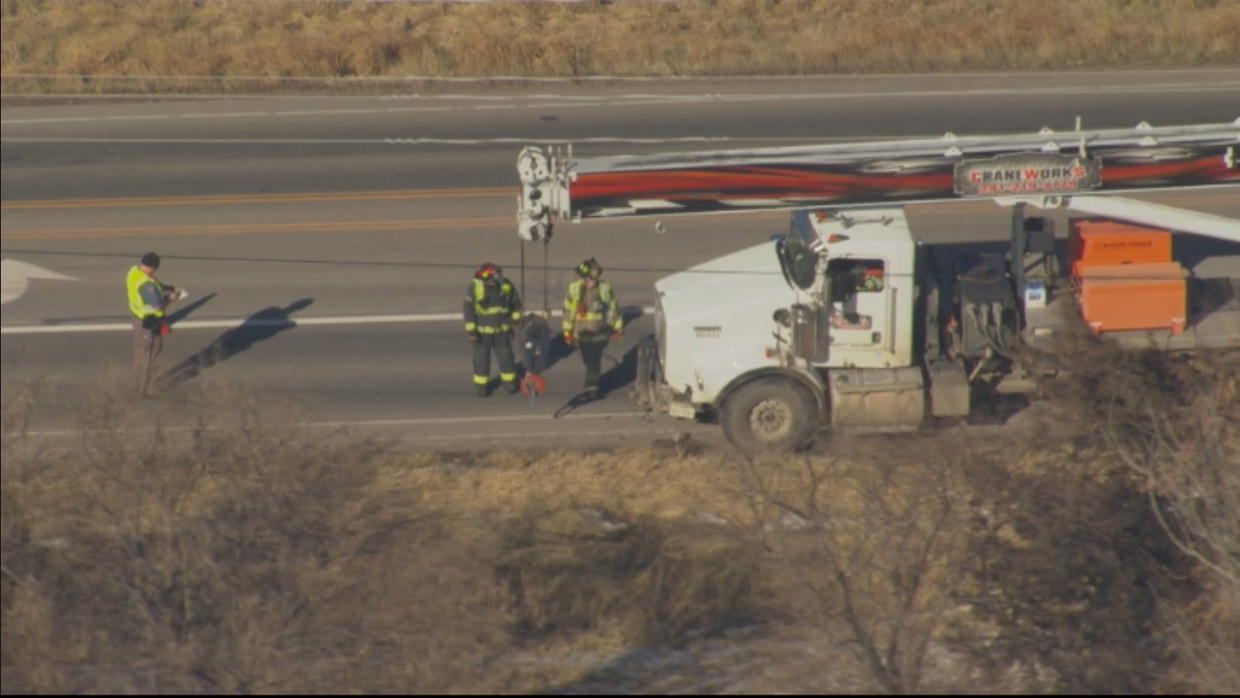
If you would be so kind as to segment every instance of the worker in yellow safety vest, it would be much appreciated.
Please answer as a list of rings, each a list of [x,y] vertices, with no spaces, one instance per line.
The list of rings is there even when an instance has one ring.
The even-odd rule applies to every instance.
[[[507,392],[515,394],[518,390],[512,345],[513,329],[521,319],[521,302],[515,286],[502,275],[502,268],[488,261],[477,269],[465,296],[463,310],[466,333],[473,345],[473,377],[476,393],[480,398],[490,395],[490,355],[494,351],[501,378]]]
[[[602,269],[596,259],[590,258],[577,265],[576,272],[580,278],[570,283],[564,300],[563,335],[567,345],[578,346],[586,369],[584,386],[586,394],[591,397],[598,396],[602,357],[609,340],[618,340],[622,335],[624,322],[611,283],[601,280]]]
[[[185,295],[181,289],[161,283],[156,276],[161,261],[159,255],[149,251],[141,258],[140,263],[130,268],[126,280],[128,303],[132,318],[133,352],[132,372],[134,389],[137,397],[150,397],[154,394],[151,382],[157,358],[162,348],[162,337],[171,331],[165,317],[166,306]]]

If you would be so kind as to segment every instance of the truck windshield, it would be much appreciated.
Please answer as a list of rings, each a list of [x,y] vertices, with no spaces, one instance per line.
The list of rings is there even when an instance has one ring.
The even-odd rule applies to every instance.
[[[776,250],[784,276],[788,283],[802,290],[808,290],[814,283],[818,254],[807,245],[798,224],[798,220],[804,212],[798,212],[794,217],[788,233],[776,243]],[[803,224],[808,225],[807,217]]]

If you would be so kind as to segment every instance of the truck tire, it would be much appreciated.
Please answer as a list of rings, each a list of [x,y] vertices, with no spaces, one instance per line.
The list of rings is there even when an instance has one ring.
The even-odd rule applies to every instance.
[[[818,410],[815,402],[806,389],[788,379],[773,377],[766,377],[747,383],[726,398],[720,413],[720,421],[726,437],[736,448],[748,454],[771,453],[789,453],[806,448],[811,443]]]

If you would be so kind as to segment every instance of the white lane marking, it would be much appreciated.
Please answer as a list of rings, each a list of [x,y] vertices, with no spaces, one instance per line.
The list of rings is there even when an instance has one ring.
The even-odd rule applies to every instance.
[[[504,137],[480,139],[445,138],[395,138],[391,137],[370,139],[214,139],[192,138],[112,138],[90,137],[0,137],[0,142],[79,143],[189,144],[298,145],[407,145],[430,144],[470,145],[511,144],[628,143],[641,144],[678,143],[719,143],[732,141],[730,137],[691,136],[687,137],[653,138],[597,137],[578,139],[522,137]],[[763,138],[745,138],[746,141],[788,141],[803,142],[805,138],[787,137]]]
[[[62,274],[28,263],[13,259],[6,258],[0,261],[0,305],[7,304],[23,296],[28,289],[30,279],[40,279],[74,281],[79,281],[76,277]]]
[[[629,429],[585,430],[575,429],[560,431],[516,432],[489,433],[483,436],[473,435],[440,435],[404,434],[403,439],[423,442],[428,441],[480,442],[489,443],[494,440],[537,439],[545,439],[557,437],[594,436],[631,436],[650,435],[657,432],[653,427],[649,429]],[[35,431],[24,432],[23,436],[42,438],[59,438],[80,436],[83,432],[64,430]],[[172,428],[164,427],[163,432],[188,432],[191,428]],[[578,419],[582,416],[566,417],[559,420]],[[318,428],[322,425],[307,424],[306,427]],[[136,431],[124,432],[120,433],[144,433]]]
[[[493,422],[555,422],[623,418],[646,419],[645,413],[631,412],[568,414],[557,418],[550,414],[528,415],[502,415],[490,417],[422,418],[384,420],[346,420],[318,421],[282,425],[315,428],[441,426],[448,424],[471,424]],[[612,430],[585,432],[575,429],[569,432],[513,432],[502,434],[488,434],[480,438],[536,437],[541,438],[558,434],[594,434],[598,435],[647,433],[651,430]],[[31,430],[22,432],[22,436],[53,437],[78,435],[84,432],[101,431],[88,429],[84,430]],[[461,435],[416,435],[417,439],[460,439]],[[174,433],[192,431],[199,428],[191,426],[177,427],[163,427],[162,431]],[[217,427],[208,430],[229,431],[229,427]],[[128,433],[140,433],[140,430],[128,430]]]
[[[360,102],[364,101],[485,102],[519,105],[523,101],[550,100],[591,104],[614,103],[632,100],[676,102],[707,99],[716,100],[730,97],[722,93],[704,93],[696,94],[624,93],[612,95],[582,95],[547,93],[537,93],[513,95],[475,95],[460,93],[429,94],[413,93],[375,95],[274,95],[229,93],[197,94],[102,93],[96,94],[3,92],[2,97],[55,99],[106,100],[129,98],[150,101],[191,99],[200,102],[220,101],[255,102],[271,101],[294,102]],[[1240,80],[1220,80],[1205,82],[1147,83],[1129,86],[1118,85],[1070,86],[1033,88],[1029,90],[1052,91],[1110,90],[1115,91],[1210,91],[1240,88]],[[862,96],[885,95],[899,96],[933,94],[964,94],[1025,93],[1029,91],[1010,88],[977,88],[970,90],[904,91],[892,92],[797,93],[814,97],[858,95]],[[738,93],[734,96],[750,98],[763,96]],[[237,115],[252,116],[256,112],[238,112]],[[834,80],[857,76],[833,76]],[[780,93],[771,93],[771,97],[778,97]],[[272,112],[259,112],[266,116]]]
[[[252,327],[284,327],[302,325],[329,325],[438,322],[452,320],[461,320],[461,314],[441,314],[352,316],[310,318],[293,318],[283,319],[261,318],[249,320],[243,318],[215,320],[185,321],[176,322],[173,327],[178,330],[235,328],[243,326]],[[29,334],[127,331],[133,328],[129,323],[83,323],[79,324],[24,326],[10,326],[0,327],[0,334]]]
[[[427,313],[419,314],[347,316],[276,319],[268,318],[247,319],[243,318],[214,320],[185,320],[174,323],[173,327],[178,330],[238,328],[243,327],[280,327],[408,323],[464,322],[460,313]],[[131,331],[131,323],[81,323],[57,325],[0,326],[0,335],[41,334],[122,331]],[[654,313],[654,307],[642,307],[642,314]],[[551,311],[553,317],[562,316],[562,310]]]
[[[624,105],[645,106],[656,104],[673,104],[714,99],[718,96],[681,96],[671,99],[652,99],[630,100],[625,98],[600,100],[596,98],[589,102],[551,102],[540,104],[514,104],[510,103],[456,106],[432,106],[384,107],[365,109],[338,109],[292,110],[219,113],[214,112],[153,115],[116,115],[92,117],[64,117],[17,119],[0,119],[0,124],[8,125],[109,121],[124,121],[132,119],[173,121],[178,120],[228,118],[267,118],[281,116],[326,116],[459,111],[490,111],[520,108],[555,109]]]
[[[87,79],[105,81],[167,80],[220,82],[229,81],[263,81],[351,83],[410,82],[488,83],[500,81],[561,83],[572,84],[589,81],[651,82],[688,82],[706,80],[765,82],[784,80],[790,81],[822,79],[830,80],[867,81],[875,79],[874,75],[848,75],[826,74],[791,75],[783,73],[763,75],[722,75],[705,77],[689,75],[665,76],[586,75],[582,76],[445,76],[423,75],[385,76],[275,76],[251,75],[232,76],[212,75],[112,75],[37,73],[8,75],[12,79]],[[937,77],[969,77],[998,76],[1011,79],[1018,79],[1024,76],[1046,77],[1045,73],[1019,71],[1008,73],[949,72],[937,74]],[[1198,74],[1213,70],[1188,67],[1155,69],[1140,72],[1144,76]],[[1111,80],[1117,73],[1107,70],[1088,70],[1071,73],[1076,76],[1097,76]],[[922,74],[897,73],[880,77],[893,78],[925,78]],[[1219,72],[1233,72],[1225,69]]]
[[[989,88],[969,90],[924,90],[750,94],[733,94],[711,93],[662,97],[622,95],[588,101],[559,101],[561,97],[548,97],[551,101],[543,103],[509,103],[454,106],[426,106],[306,110],[255,111],[250,112],[123,115],[16,119],[0,119],[0,124],[11,125],[135,120],[163,120],[273,117],[280,116],[318,116],[457,111],[486,111],[516,109],[565,109],[607,106],[638,106],[669,105],[708,102],[762,102],[767,103],[796,101],[926,97],[986,97],[1020,95],[1028,96],[1074,94],[1095,94],[1100,92],[1131,93],[1230,92],[1240,90],[1240,82],[1119,86],[1100,85],[1035,88]]]
[[[334,421],[324,421],[307,423],[312,426],[330,427],[335,426],[405,426],[459,424],[486,422],[556,421],[567,418],[578,419],[605,419],[626,417],[641,418],[645,413],[633,412],[609,412],[604,413],[572,414],[557,418],[550,414],[459,417],[395,419],[383,420]]]

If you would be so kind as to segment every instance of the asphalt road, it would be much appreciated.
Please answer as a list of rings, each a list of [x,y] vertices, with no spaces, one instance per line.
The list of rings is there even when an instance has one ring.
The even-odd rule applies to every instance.
[[[544,275],[542,245],[521,246],[514,233],[515,156],[522,144],[572,140],[579,155],[754,146],[874,138],[1069,129],[1078,115],[1089,128],[1234,120],[1240,114],[1240,70],[1038,75],[613,82],[584,84],[458,85],[373,97],[114,99],[35,100],[9,94],[0,102],[3,248],[6,294],[0,340],[6,412],[18,385],[39,386],[30,428],[48,433],[72,429],[91,394],[122,387],[130,354],[122,275],[143,251],[156,250],[165,258],[160,277],[192,291],[160,361],[161,371],[185,368],[167,398],[136,408],[185,425],[221,391],[238,387],[322,425],[372,428],[439,449],[479,443],[478,438],[529,445],[601,445],[670,436],[687,425],[633,414],[626,397],[636,339],[648,329],[653,280],[673,271],[765,239],[787,226],[785,212],[663,220],[667,232],[655,232],[651,221],[604,221],[563,227],[547,249],[548,274]],[[498,261],[524,288],[529,308],[555,307],[577,261],[598,256],[633,321],[624,340],[608,349],[605,400],[573,406],[583,371],[577,355],[562,356],[547,374],[550,390],[536,402],[501,394],[483,400],[473,397],[467,344],[457,315],[470,273],[481,261]],[[1008,213],[988,203],[911,208],[913,224],[928,241],[992,240],[1006,235]],[[1149,198],[1218,213],[1240,215],[1235,192],[1195,192]],[[30,264],[68,278],[18,280],[28,274]],[[714,427],[689,427],[707,439]]]

